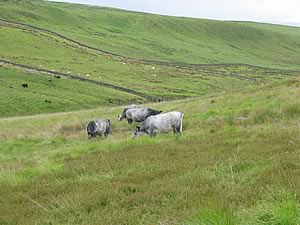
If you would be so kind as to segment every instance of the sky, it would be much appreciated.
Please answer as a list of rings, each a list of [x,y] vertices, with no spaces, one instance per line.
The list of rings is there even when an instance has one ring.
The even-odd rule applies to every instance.
[[[180,16],[211,19],[226,20],[239,20],[274,23],[300,26],[300,0],[54,0],[57,2],[68,2],[111,7],[159,14],[166,15]]]

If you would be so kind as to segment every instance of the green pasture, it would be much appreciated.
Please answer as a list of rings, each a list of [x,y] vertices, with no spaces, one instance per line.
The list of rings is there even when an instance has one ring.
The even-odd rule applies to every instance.
[[[153,224],[169,225],[300,225],[300,29],[300,28],[248,22],[231,22],[164,16],[100,7],[35,0],[2,0],[0,6],[0,225],[45,225]],[[132,139],[132,132],[139,123],[129,124],[125,121],[118,121],[117,117],[127,105],[133,103],[165,112],[177,110],[184,113],[182,137],[171,134],[158,134],[155,138],[146,137]],[[137,91],[164,101],[151,103],[141,97],[111,88],[63,77],[56,78],[49,73],[41,72],[43,69],[107,83]],[[86,126],[89,121],[98,118],[106,118],[112,121],[112,134],[105,138],[87,139]],[[105,54],[93,49],[83,47],[71,41],[48,32],[6,22],[1,19],[19,22],[55,32],[87,45],[120,55]],[[29,65],[35,70],[23,69]],[[145,62],[141,60],[154,60],[158,62]],[[29,88],[23,88],[21,84],[27,84]],[[6,61],[19,64],[14,66]]]
[[[1,18],[26,23],[63,34],[71,38],[104,50],[134,58],[192,63],[245,63],[269,67],[280,68],[299,69],[300,39],[300,28],[265,24],[242,22],[229,22],[199,19],[163,16],[106,8],[63,3],[57,3],[37,0],[33,1],[21,1],[7,0],[2,2],[0,9]]]
[[[233,94],[167,102],[145,105],[165,111],[178,110],[184,112],[184,135],[179,138],[172,134],[162,134],[154,138],[146,137],[131,139],[131,132],[135,124],[130,126],[124,121],[120,122],[116,120],[123,107],[104,107],[83,111],[43,115],[8,118],[0,120],[1,153],[0,158],[0,178],[1,208],[0,221],[4,224],[236,224],[299,224],[299,175],[299,149],[300,145],[299,132],[300,105],[299,100],[299,78]],[[87,139],[85,128],[88,121],[100,117],[112,119],[114,133],[106,139]]]
[[[229,91],[239,90],[263,84],[264,83],[277,80],[283,80],[291,76],[295,76],[299,72],[276,70],[265,68],[259,68],[242,65],[205,65],[193,67],[182,67],[155,65],[148,65],[125,60],[116,59],[101,55],[93,51],[82,48],[60,38],[54,37],[48,34],[19,29],[14,27],[3,26],[0,30],[1,37],[0,55],[3,59],[17,63],[33,66],[37,68],[52,70],[69,74],[81,76],[86,78],[113,84],[129,88],[164,100],[201,96],[216,93],[223,93]]]
[[[143,102],[144,100],[137,96],[136,96],[109,88],[64,78],[57,79],[50,75],[27,72],[9,68],[3,66],[0,69],[0,106],[0,117],[37,114],[55,112],[68,111],[93,108],[101,106],[108,106],[128,104],[131,102]],[[27,84],[29,88],[23,88],[21,84]]]

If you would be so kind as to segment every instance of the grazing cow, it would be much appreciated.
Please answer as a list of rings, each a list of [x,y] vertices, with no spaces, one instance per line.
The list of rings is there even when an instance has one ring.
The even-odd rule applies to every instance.
[[[28,88],[28,84],[27,83],[23,83],[22,86],[24,88]]]
[[[181,135],[182,131],[183,118],[184,114],[181,112],[174,111],[166,113],[148,117],[142,124],[139,128],[139,126],[135,129],[133,133],[133,137],[136,137],[141,136],[146,134],[153,137],[154,136],[158,133],[166,133],[172,130],[177,134]]]
[[[94,137],[98,136],[96,135],[103,136],[104,134],[105,138],[108,134],[112,133],[112,125],[110,120],[108,119],[98,119],[94,121],[90,121],[87,126],[87,133],[89,138]]]
[[[118,115],[118,120],[122,120],[125,116],[126,111],[129,109],[133,109],[137,108],[137,105],[133,104],[132,104],[128,106],[123,110],[122,114]],[[123,118],[121,117],[124,116]]]
[[[54,75],[54,78],[60,79],[61,76],[59,75]]]
[[[155,110],[150,108],[132,108],[128,109],[129,108],[125,109],[124,110],[122,114],[118,116],[118,120],[121,121],[125,117],[130,125],[132,122],[142,122],[147,118],[150,116],[160,114],[162,111]]]
[[[50,100],[45,100],[45,103],[52,103],[52,101]]]

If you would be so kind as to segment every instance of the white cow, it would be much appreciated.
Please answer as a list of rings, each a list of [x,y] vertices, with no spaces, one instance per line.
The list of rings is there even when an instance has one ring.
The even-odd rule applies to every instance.
[[[175,111],[171,111],[173,112],[169,112],[152,116],[149,117],[143,122],[141,126],[137,126],[137,128],[133,133],[133,137],[137,137],[142,135],[147,134],[150,136],[154,136],[158,133],[166,133],[172,130],[177,134],[181,135],[182,131],[183,118],[184,114],[181,112]]]

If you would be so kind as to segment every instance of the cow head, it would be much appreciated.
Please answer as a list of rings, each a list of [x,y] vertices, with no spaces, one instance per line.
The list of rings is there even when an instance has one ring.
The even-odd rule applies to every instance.
[[[134,138],[142,136],[148,134],[146,132],[142,131],[141,131],[139,126],[137,126],[135,130],[134,129],[132,137]]]
[[[133,109],[137,108],[137,105],[133,104],[131,105],[130,105],[123,110],[122,114],[118,115],[118,120],[120,121],[124,118],[126,118],[126,111],[129,109]]]
[[[120,121],[124,118],[126,117],[126,113],[127,109],[124,109],[122,113],[123,114],[118,115],[118,120]]]

